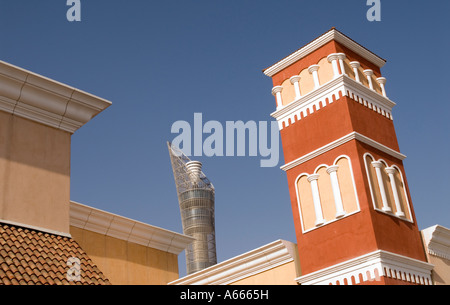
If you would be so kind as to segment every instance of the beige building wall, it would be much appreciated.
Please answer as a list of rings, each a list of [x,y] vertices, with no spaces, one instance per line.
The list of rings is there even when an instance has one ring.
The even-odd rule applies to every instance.
[[[113,285],[165,285],[170,282],[178,279],[178,256],[175,254],[148,247],[116,238],[71,226],[71,235],[80,245]]]
[[[71,138],[70,133],[1,111],[0,113],[0,220],[11,222],[63,233],[69,233],[69,211],[70,189],[70,148]]]
[[[439,257],[433,255],[429,255],[429,262],[434,265],[434,267],[432,273],[432,278],[434,282],[435,285],[450,285],[450,259],[447,259]]]
[[[287,263],[269,270],[265,271],[231,283],[228,285],[297,285],[297,282],[295,280],[298,275],[297,275],[295,262],[294,261]]]

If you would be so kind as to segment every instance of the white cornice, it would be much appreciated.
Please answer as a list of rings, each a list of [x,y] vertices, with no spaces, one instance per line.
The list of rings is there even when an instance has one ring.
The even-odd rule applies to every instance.
[[[111,102],[85,92],[23,69],[2,61],[0,61],[0,110],[41,123],[42,124],[73,133],[102,111],[111,105]]]
[[[169,283],[169,285],[226,285],[273,268],[296,260],[296,244],[282,240],[278,240],[256,249],[230,259],[200,271]]]
[[[331,41],[334,40],[368,60],[380,68],[383,67],[386,62],[385,60],[370,51],[354,41],[345,35],[333,28],[329,31],[295,52],[287,57],[278,62],[270,67],[264,70],[264,74],[270,77],[274,76],[274,75],[287,67]]]
[[[346,96],[385,117],[392,119],[392,109],[397,104],[386,97],[354,80],[346,75],[341,75],[316,89],[272,113],[271,116],[277,120],[280,130],[291,125],[300,120],[302,116],[305,117],[312,114],[327,105],[332,103],[340,98],[340,96]]]
[[[422,230],[422,232],[424,239],[425,245],[427,249],[429,254],[450,260],[450,229],[443,227],[439,225],[435,225],[435,226]]]
[[[303,276],[296,279],[299,284],[306,285],[326,285],[339,283],[344,284],[346,279],[347,284],[352,285],[352,276],[356,284],[360,283],[359,277],[362,276],[364,282],[376,280],[378,277],[383,276],[417,284],[428,285],[432,285],[431,274],[431,270],[435,267],[431,264],[404,256],[382,250],[378,250],[373,252],[347,261]]]
[[[356,132],[353,132],[345,136],[326,145],[319,148],[314,151],[303,156],[280,167],[283,171],[287,171],[297,166],[314,158],[327,152],[348,142],[352,140],[356,140],[362,142],[375,148],[396,158],[400,160],[405,160],[406,156],[396,151],[361,134]]]
[[[140,222],[121,216],[87,206],[76,202],[70,201],[70,225],[75,227],[127,241],[178,255],[194,240],[194,238],[164,229]]]

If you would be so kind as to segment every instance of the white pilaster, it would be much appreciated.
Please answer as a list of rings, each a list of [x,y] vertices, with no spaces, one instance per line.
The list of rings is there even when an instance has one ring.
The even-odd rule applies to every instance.
[[[281,93],[283,89],[283,87],[281,86],[277,86],[272,89],[272,96],[273,94],[276,98],[277,110],[282,108],[281,107],[283,106],[282,102],[282,98]]]
[[[340,75],[338,65],[338,54],[336,53],[331,53],[327,58],[328,60],[332,65],[334,76],[334,78],[336,78]]]
[[[346,75],[347,75],[345,71],[344,60],[346,59],[346,55],[343,53],[338,53],[338,58],[341,71],[341,74]]]
[[[318,65],[313,65],[308,68],[309,73],[313,75],[314,82],[315,88],[316,89],[318,89],[320,87],[320,83],[318,75],[318,69],[321,67]]]
[[[384,97],[387,97],[385,87],[386,82],[386,78],[382,77],[378,77],[380,78],[377,78],[378,83],[379,83],[382,90],[382,93]]]
[[[396,169],[392,167],[388,167],[384,169],[387,173],[390,179],[391,186],[394,198],[396,209],[396,216],[400,217],[404,217],[405,215],[403,211],[401,206],[397,188],[395,181],[395,177],[394,174],[396,173]]]
[[[382,200],[382,206],[383,204],[382,210],[386,212],[390,212],[391,208],[389,207],[385,189],[384,186],[382,174],[381,169],[383,167],[383,163],[379,161],[375,161],[371,163],[375,169],[377,177],[379,187]]]
[[[369,83],[369,88],[373,90],[374,90],[372,78],[373,73],[374,74],[373,70],[369,69],[367,69],[363,71],[366,76]]]
[[[337,175],[337,171],[339,167],[336,164],[335,166],[331,166],[327,168],[327,172],[330,176],[332,187],[333,194],[336,208],[336,213],[335,217],[338,218],[342,217],[346,214],[344,210],[342,199],[340,191],[340,188]]]
[[[359,75],[359,71],[360,63],[357,61],[353,61],[349,63],[351,64],[350,65],[353,69],[355,76],[355,80],[360,83],[361,83],[360,77]]]
[[[294,88],[296,96],[296,100],[300,98],[301,96],[300,90],[300,86],[299,82],[301,78],[299,75],[294,75],[296,76],[292,76],[290,79],[291,84],[295,87]]]
[[[315,211],[316,219],[315,225],[318,226],[322,225],[325,221],[323,217],[323,214],[321,205],[319,192],[318,185],[318,180],[319,176],[318,174],[315,174],[308,176],[307,180],[310,182],[313,198],[314,207]]]

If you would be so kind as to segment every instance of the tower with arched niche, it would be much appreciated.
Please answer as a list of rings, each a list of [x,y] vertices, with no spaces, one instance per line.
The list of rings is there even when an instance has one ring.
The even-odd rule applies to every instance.
[[[302,275],[296,281],[301,284],[404,284],[409,283],[430,284],[432,264],[427,263],[407,184],[403,161],[407,157],[400,152],[393,121],[392,110],[396,104],[388,98],[385,87],[386,79],[380,73],[386,61],[340,32],[333,28],[324,34],[265,70],[265,74],[272,78],[274,86],[272,92],[276,100],[276,111],[270,114],[278,121],[286,164],[282,168],[287,175],[298,246]]]

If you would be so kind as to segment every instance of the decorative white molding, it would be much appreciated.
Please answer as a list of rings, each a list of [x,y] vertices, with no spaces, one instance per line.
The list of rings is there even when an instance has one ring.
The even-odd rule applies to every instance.
[[[194,241],[194,238],[164,229],[140,222],[121,216],[87,206],[73,201],[70,201],[70,225],[79,228],[119,239],[153,248],[178,255],[191,243]]]
[[[400,160],[405,160],[406,156],[390,148],[367,137],[363,135],[356,132],[353,132],[349,134],[320,148],[299,158],[284,165],[280,167],[284,172],[291,169],[318,156],[327,152],[348,142],[352,140],[357,140],[373,147],[396,158]]]
[[[300,284],[305,285],[326,285],[345,284],[352,285],[352,277],[357,285],[360,283],[360,276],[362,276],[363,282],[376,280],[382,276],[422,285],[432,285],[431,272],[434,266],[428,263],[401,255],[382,250],[378,250],[370,253],[335,265],[300,277],[295,280]]]
[[[271,116],[277,119],[280,130],[301,120],[302,116],[305,117],[332,103],[340,98],[340,96],[346,96],[382,115],[390,119],[393,119],[391,112],[393,107],[397,104],[375,91],[370,89],[346,75],[341,75],[309,93],[279,109],[272,113]]]
[[[422,234],[424,238],[424,243],[426,247],[429,254],[445,259],[450,260],[450,229],[444,227],[439,225],[436,225],[423,230],[422,229]]]
[[[237,281],[263,272],[277,267],[293,261],[297,258],[296,245],[290,242],[282,240],[278,240],[271,243],[212,266],[169,283],[169,285],[226,285]]]
[[[305,46],[263,71],[265,75],[271,77],[282,70],[299,60],[318,49],[329,42],[334,40],[381,68],[385,65],[386,61],[351,39],[337,30],[333,28],[332,29]]]
[[[111,105],[111,102],[82,91],[34,73],[4,62],[0,60],[0,110],[49,126],[73,133],[102,111]]]

